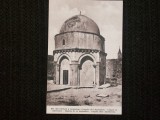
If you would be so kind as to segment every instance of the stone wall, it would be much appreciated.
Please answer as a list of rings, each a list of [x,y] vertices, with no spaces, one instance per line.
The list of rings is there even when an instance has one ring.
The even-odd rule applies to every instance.
[[[105,83],[106,75],[106,56],[102,54],[100,54],[100,60],[101,58],[100,62],[101,60],[100,65],[100,66],[99,70],[100,68],[99,73],[100,74],[99,81],[99,85],[101,85]]]
[[[53,56],[52,55],[48,55],[48,59],[47,68],[47,80],[53,80],[54,78],[53,79],[54,71],[54,67],[53,60]]]
[[[115,77],[120,84],[122,83],[122,59],[107,59],[106,62],[106,76],[107,82],[110,82],[110,79],[114,77]]]
[[[101,37],[95,34],[88,33],[78,32],[69,32],[67,33],[59,34],[55,36],[55,50],[62,49],[70,49],[74,48],[89,49],[94,49],[98,50],[103,51],[105,50],[104,45],[104,38]],[[63,44],[64,42],[65,40],[65,45]]]
[[[112,78],[114,74],[115,75],[116,75],[117,65],[117,59],[107,59],[106,62],[106,78]]]

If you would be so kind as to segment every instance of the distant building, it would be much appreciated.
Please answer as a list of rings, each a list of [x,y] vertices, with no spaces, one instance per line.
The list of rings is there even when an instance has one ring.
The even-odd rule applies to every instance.
[[[117,78],[117,82],[121,83],[122,81],[122,54],[120,48],[117,55],[117,59],[106,59],[106,78],[107,82],[109,82],[111,78],[116,77]]]

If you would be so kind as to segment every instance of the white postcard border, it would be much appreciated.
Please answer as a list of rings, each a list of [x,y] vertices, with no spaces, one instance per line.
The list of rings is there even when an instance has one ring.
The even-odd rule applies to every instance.
[[[115,106],[108,107],[104,106],[47,106],[46,109],[46,113],[49,114],[101,114],[105,115],[103,114],[110,115],[122,115],[122,107],[120,106],[115,107]]]

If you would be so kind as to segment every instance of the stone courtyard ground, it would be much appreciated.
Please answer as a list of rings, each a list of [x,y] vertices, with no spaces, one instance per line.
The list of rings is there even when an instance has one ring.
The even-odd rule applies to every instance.
[[[66,106],[121,106],[122,102],[122,85],[119,85],[115,87],[102,87],[88,88],[84,88],[72,87],[65,85],[56,85],[52,83],[47,83],[47,105],[51,105]]]

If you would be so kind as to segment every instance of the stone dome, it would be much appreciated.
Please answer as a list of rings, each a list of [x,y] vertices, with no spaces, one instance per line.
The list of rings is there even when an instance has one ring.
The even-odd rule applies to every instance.
[[[91,19],[86,16],[82,15],[76,15],[70,18],[65,21],[61,28],[60,33],[75,31],[79,31],[92,33],[97,34],[99,35],[100,33],[99,29],[96,23]]]

